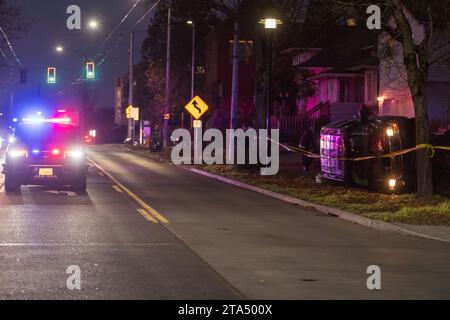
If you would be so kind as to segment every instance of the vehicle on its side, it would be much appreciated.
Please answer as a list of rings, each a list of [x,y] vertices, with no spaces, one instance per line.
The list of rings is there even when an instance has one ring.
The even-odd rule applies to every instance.
[[[5,176],[5,192],[19,192],[21,185],[42,185],[56,187],[63,187],[70,186],[72,190],[81,192],[86,190],[87,184],[87,159],[82,147],[81,138],[79,132],[79,128],[72,124],[68,118],[43,119],[39,118],[25,121],[17,125],[13,141],[7,148],[3,168]]]
[[[404,150],[415,146],[414,120],[396,116],[382,116],[364,121],[357,119],[340,120],[329,124],[322,128],[320,145],[321,159],[321,178],[330,181],[335,181],[352,186],[365,187],[373,190],[391,193],[413,192],[416,187],[415,153],[400,153]],[[386,156],[399,153],[395,156]],[[348,159],[360,159],[358,161]]]

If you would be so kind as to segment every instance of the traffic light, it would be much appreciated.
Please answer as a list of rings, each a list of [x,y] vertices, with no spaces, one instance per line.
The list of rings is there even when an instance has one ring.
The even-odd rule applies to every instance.
[[[27,81],[27,69],[21,69],[20,72],[20,83],[25,84]]]
[[[86,65],[86,78],[89,79],[95,79],[95,63],[93,62],[87,62]]]
[[[48,69],[48,73],[47,82],[50,84],[55,84],[56,82],[56,68],[52,67],[49,67]]]

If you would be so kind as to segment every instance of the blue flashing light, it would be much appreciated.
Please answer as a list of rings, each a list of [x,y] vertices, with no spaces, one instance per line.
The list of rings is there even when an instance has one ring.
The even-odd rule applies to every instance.
[[[35,149],[31,151],[33,152],[31,153],[35,154],[39,154],[40,152],[40,150]]]
[[[28,117],[30,118],[26,118],[22,119],[22,122],[27,123],[34,124],[38,124],[46,122],[46,119],[44,119],[41,117]]]

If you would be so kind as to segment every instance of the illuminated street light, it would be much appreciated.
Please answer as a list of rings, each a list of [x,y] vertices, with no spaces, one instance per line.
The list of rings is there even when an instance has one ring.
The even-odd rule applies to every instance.
[[[269,36],[268,55],[268,81],[266,95],[266,128],[270,131],[270,118],[271,114],[272,92],[272,84],[273,52],[273,43],[274,31],[284,22],[277,16],[279,16],[274,8],[270,8],[266,13],[265,18],[261,19],[258,23],[262,24],[267,31]]]
[[[88,25],[89,27],[89,28],[93,29],[97,29],[99,25],[98,21],[96,20],[91,20]]]
[[[259,23],[264,25],[265,29],[277,29],[278,25],[279,25],[283,24],[282,20],[274,18],[263,18],[265,19],[261,19]]]
[[[64,50],[65,49],[61,46],[57,46],[56,49],[57,52],[63,52]]]
[[[193,20],[189,20],[188,19],[187,24],[192,26],[192,54],[191,59],[192,57],[191,68],[191,98],[194,98],[195,94],[195,72],[196,52],[196,26]],[[182,128],[184,128],[184,113],[183,111],[181,115],[182,117],[181,121],[182,125]],[[191,129],[192,127],[192,122],[193,120],[191,116],[191,118]]]

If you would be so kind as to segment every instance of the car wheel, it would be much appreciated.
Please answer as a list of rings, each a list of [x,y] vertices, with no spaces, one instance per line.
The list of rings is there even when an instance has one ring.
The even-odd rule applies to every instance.
[[[87,177],[85,176],[78,178],[76,182],[73,184],[72,185],[72,189],[75,191],[82,192],[86,191],[87,187]]]
[[[19,192],[20,190],[20,184],[17,184],[9,175],[5,175],[5,191],[8,193]]]

